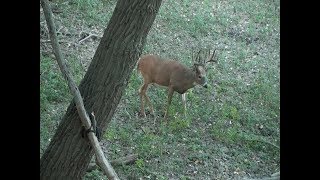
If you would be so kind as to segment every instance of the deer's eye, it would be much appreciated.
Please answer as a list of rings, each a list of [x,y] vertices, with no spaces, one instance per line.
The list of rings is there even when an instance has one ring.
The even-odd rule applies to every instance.
[[[197,77],[201,79],[202,78],[200,74],[199,76]]]

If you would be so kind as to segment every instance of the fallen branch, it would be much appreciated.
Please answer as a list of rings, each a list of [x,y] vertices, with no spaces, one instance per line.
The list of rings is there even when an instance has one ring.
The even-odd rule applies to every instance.
[[[243,179],[246,180],[280,180],[280,176],[278,177],[279,176],[275,177],[267,177],[259,179]]]
[[[280,172],[281,171],[277,172],[271,175],[271,177],[280,177]]]
[[[281,148],[277,145],[273,143],[263,139],[261,139],[257,137],[255,138],[244,138],[245,141],[255,141],[263,143],[268,144],[279,149]]]
[[[78,113],[82,123],[86,129],[91,129],[91,123],[88,115],[85,109],[81,95],[76,85],[68,68],[67,67],[59,47],[54,22],[52,18],[52,12],[49,5],[48,0],[41,0],[41,6],[42,6],[49,31],[51,41],[55,56],[58,63],[59,67],[62,72],[64,77],[67,81],[75,102]],[[109,179],[119,179],[119,178],[114,170],[111,165],[105,157],[102,150],[100,146],[97,138],[93,132],[88,132],[88,138],[94,151],[96,155],[97,162]]]
[[[49,40],[40,40],[41,43],[50,43],[53,41]],[[60,40],[62,41],[58,41],[58,43],[72,43],[74,42],[66,41]]]
[[[246,180],[280,180],[280,177],[264,177],[266,178],[256,179],[243,179]]]
[[[269,177],[257,178],[255,179],[245,178],[242,180],[280,180],[280,172],[280,171],[273,174]]]
[[[90,163],[87,169],[87,172],[90,172],[99,168],[98,167],[96,164],[96,163]]]
[[[268,141],[267,141],[260,139],[247,139],[245,140],[252,141],[256,141],[268,144],[273,146],[279,149],[281,148],[275,144]]]
[[[100,38],[102,37],[95,34],[91,34],[86,37],[80,40],[78,43],[79,44],[88,39],[92,37]]]
[[[138,156],[137,154],[134,154],[130,155],[116,159],[112,161],[111,160],[111,164],[114,166],[125,165],[131,164],[135,162]]]
[[[110,162],[112,166],[116,166],[125,165],[131,164],[135,162],[138,156],[137,154],[134,154],[130,155],[123,157],[113,160]],[[98,169],[98,167],[95,162],[91,162],[93,163],[90,163],[88,168],[87,171],[88,172],[92,171],[96,169]]]
[[[40,42],[45,43],[51,43],[51,40],[40,40]]]

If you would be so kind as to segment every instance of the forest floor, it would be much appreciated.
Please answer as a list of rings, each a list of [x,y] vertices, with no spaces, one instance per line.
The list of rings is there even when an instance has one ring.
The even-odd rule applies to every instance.
[[[162,117],[167,100],[166,88],[150,86],[148,93],[156,112],[156,125],[153,124],[153,118],[148,113],[146,118],[138,118],[140,104],[138,91],[142,83],[142,78],[135,68],[132,74],[129,83],[105,134],[101,143],[106,154],[110,160],[131,154],[138,154],[138,158],[134,164],[114,167],[121,179],[238,179],[267,177],[280,170],[280,5],[280,1],[255,0],[201,1],[181,0],[173,1],[163,0],[160,10],[149,34],[143,54],[157,54],[164,58],[177,60],[191,67],[191,50],[205,48],[217,49],[218,62],[210,65],[207,74],[210,86],[206,89],[197,85],[187,93],[187,116],[184,118],[181,96],[174,94],[170,111],[169,123],[164,125]],[[73,1],[56,0],[51,2],[61,48],[76,81],[79,85],[91,61],[116,4],[116,0],[77,0]],[[54,58],[48,36],[48,31],[41,7],[40,9],[40,52],[41,56],[40,71],[40,98],[41,102],[40,139],[40,158],[49,143],[72,98]],[[107,179],[99,169],[86,173],[85,179]]]

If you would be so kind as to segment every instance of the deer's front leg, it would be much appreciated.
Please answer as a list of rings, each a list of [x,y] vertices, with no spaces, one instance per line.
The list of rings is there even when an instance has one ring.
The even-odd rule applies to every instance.
[[[170,85],[168,88],[168,99],[166,111],[164,118],[167,120],[168,115],[169,111],[169,107],[171,103],[172,98],[174,91],[172,87]]]
[[[185,93],[180,96],[182,96],[182,100],[184,108],[184,115],[186,118],[186,93]]]

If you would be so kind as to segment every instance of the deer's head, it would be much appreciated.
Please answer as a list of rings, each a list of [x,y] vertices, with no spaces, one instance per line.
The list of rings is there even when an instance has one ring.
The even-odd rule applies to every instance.
[[[215,52],[216,50],[213,51],[213,53],[210,53],[210,49],[207,54],[207,59],[203,59],[200,57],[201,49],[197,54],[194,64],[194,65],[193,69],[196,75],[196,80],[195,82],[200,85],[201,85],[206,88],[208,87],[207,82],[208,80],[206,76],[206,64],[210,62],[217,62],[216,58],[215,60],[214,58]],[[193,57],[192,58],[193,60]]]

